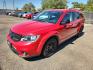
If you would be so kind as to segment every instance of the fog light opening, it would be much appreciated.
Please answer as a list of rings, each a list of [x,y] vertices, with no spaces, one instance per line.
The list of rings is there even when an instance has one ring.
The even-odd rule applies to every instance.
[[[23,52],[23,56],[28,56],[28,53],[27,52]]]

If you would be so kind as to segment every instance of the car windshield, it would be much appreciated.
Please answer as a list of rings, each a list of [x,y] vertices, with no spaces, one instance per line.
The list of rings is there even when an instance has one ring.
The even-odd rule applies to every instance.
[[[45,22],[52,23],[56,23],[58,20],[61,14],[61,12],[57,11],[45,11],[39,14],[39,15],[32,19],[32,20],[36,21]]]

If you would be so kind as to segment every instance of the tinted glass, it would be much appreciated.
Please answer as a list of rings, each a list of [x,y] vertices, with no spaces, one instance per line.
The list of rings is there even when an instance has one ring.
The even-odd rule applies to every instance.
[[[65,24],[69,22],[73,21],[72,16],[72,12],[70,12],[66,14],[61,22],[61,24]]]
[[[73,14],[73,20],[76,20],[80,18],[80,13],[76,12],[72,12]]]
[[[61,12],[57,11],[45,11],[43,12],[34,18],[33,20],[36,21],[44,22],[55,23],[57,22],[61,14]]]

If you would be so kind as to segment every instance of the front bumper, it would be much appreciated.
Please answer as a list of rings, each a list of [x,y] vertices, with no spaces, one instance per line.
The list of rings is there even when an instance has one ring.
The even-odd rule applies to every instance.
[[[22,41],[17,42],[13,41],[9,36],[8,34],[7,38],[7,42],[11,50],[15,53],[21,57],[27,58],[30,57],[38,56],[40,53],[37,52],[38,48],[38,46],[39,42],[32,43],[28,42],[20,42]]]

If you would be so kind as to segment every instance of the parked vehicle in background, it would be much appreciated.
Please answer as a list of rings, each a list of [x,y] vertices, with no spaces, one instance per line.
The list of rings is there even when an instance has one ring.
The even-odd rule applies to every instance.
[[[18,16],[20,12],[15,12],[13,16],[18,17]]]
[[[33,17],[33,13],[29,12],[31,13],[27,13],[26,16],[27,19],[31,19]]]
[[[39,13],[40,12],[35,12],[32,17],[33,18],[35,18]]]
[[[24,18],[26,18],[26,13],[21,16]]]
[[[27,12],[19,12],[18,15],[18,17],[22,17],[24,13],[25,14]]]
[[[7,14],[10,16],[13,14],[11,12]]]
[[[16,13],[14,12],[8,12],[7,15],[12,16]]]
[[[6,12],[6,16],[7,15],[12,12]]]
[[[80,11],[73,9],[51,9],[53,10],[48,10],[41,13],[33,19],[31,21],[25,22],[21,24],[14,25],[10,30],[9,34],[7,36],[7,41],[9,46],[13,52],[14,52],[21,57],[26,58],[42,55],[44,57],[48,57],[54,54],[59,46],[58,45],[74,36],[79,36],[82,32],[84,28],[84,22],[85,20],[82,13]]]
[[[32,12],[28,12],[26,13],[24,13],[22,17],[25,18],[26,18],[26,15],[28,14],[32,14]]]

